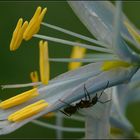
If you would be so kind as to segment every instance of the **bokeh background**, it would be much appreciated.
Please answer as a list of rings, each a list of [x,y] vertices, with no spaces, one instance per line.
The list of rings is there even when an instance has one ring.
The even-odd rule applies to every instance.
[[[70,30],[87,36],[92,37],[92,36],[85,27],[79,20],[75,15],[67,3],[63,1],[34,1],[30,2],[26,1],[10,1],[0,2],[0,85],[8,84],[27,83],[31,82],[30,77],[30,72],[36,70],[39,72],[39,49],[38,45],[39,39],[33,38],[29,42],[24,41],[18,50],[14,52],[10,52],[9,47],[10,42],[12,34],[17,22],[20,17],[24,18],[24,20],[30,20],[37,6],[47,7],[48,11],[44,19],[44,21]],[[16,131],[10,134],[4,136],[0,136],[0,139],[5,138],[55,138],[56,134],[54,130],[49,129],[38,126],[32,123],[29,123]],[[140,29],[140,18],[139,14],[140,8],[140,2],[130,2],[126,1],[123,6],[123,10],[132,22]],[[50,57],[69,57],[72,48],[65,45],[60,44],[51,42],[49,42],[49,53]],[[140,110],[139,112],[140,103],[136,103],[128,106],[126,114],[131,122],[135,125],[136,130],[140,132],[140,118],[139,120]],[[40,34],[61,38],[70,40],[75,41],[85,42],[78,39],[51,29],[41,26]],[[67,71],[67,63],[61,63],[51,62],[51,78],[52,78],[62,73]],[[13,96],[31,88],[11,89],[0,90],[0,99],[3,100]],[[69,120],[70,121],[64,121],[64,125],[68,127],[81,127],[85,124]],[[77,138],[84,137],[84,133],[64,133],[64,138]],[[46,119],[41,117],[40,119],[49,123],[55,123],[55,117]]]

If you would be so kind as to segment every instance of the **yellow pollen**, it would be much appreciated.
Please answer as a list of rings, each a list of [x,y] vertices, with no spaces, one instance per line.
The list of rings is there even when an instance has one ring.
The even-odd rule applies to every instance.
[[[21,94],[15,96],[4,101],[0,103],[0,108],[5,109],[6,109],[16,106],[25,102],[29,100],[34,97],[38,96],[39,92],[38,94],[37,88],[34,88],[34,89],[27,91]]]
[[[30,77],[33,83],[38,82],[39,82],[39,79],[37,71],[32,72],[30,73]],[[36,87],[35,85],[34,88]]]
[[[24,33],[23,38],[26,40],[28,40],[32,38],[32,36],[38,32],[40,28],[40,25],[43,19],[46,12],[47,12],[47,8],[45,8],[42,10],[43,9],[39,6],[36,10],[35,14],[34,15],[30,21],[28,26],[25,32]]]
[[[114,68],[121,67],[128,67],[132,65],[132,64],[122,61],[107,61],[105,62],[104,62],[101,68],[103,71],[107,71]]]
[[[10,50],[13,51],[14,51],[19,48],[20,45],[23,39],[23,34],[26,29],[28,25],[28,23],[26,20],[23,24],[23,20],[21,17],[18,21],[18,22],[14,31],[12,37],[10,45]]]
[[[54,112],[50,112],[48,113],[42,117],[46,118],[49,118],[55,116],[55,113]]]
[[[133,28],[135,27],[132,27],[126,20],[124,23],[127,28],[129,32],[135,40],[136,42],[140,43],[140,34]]]
[[[39,61],[40,65],[40,72],[41,82],[44,84],[48,84],[50,72],[49,60],[47,59],[49,58],[48,53],[48,44],[45,40],[45,42],[41,41],[39,42],[40,54],[40,63]]]
[[[84,57],[86,52],[86,48],[82,48],[78,46],[74,46],[71,54],[71,58],[83,58]],[[70,70],[73,70],[79,68],[82,64],[82,62],[70,62],[68,66],[69,71]]]
[[[21,121],[30,117],[38,113],[44,109],[48,106],[48,104],[45,100],[41,100],[39,101],[34,103],[23,108],[18,111],[17,111],[14,113],[8,116],[8,120],[11,121],[16,122]]]

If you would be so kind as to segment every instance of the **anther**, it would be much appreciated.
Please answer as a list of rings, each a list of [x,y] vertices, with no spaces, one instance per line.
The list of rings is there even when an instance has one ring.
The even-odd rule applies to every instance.
[[[41,41],[39,42],[40,54],[40,63],[39,61],[40,65],[40,72],[41,82],[44,84],[48,84],[50,72],[49,62],[48,57],[49,59],[48,52],[48,44],[45,40],[45,42]]]
[[[34,71],[30,73],[30,77],[32,81],[32,83],[40,82],[39,81],[39,79],[37,71]],[[36,87],[35,85],[34,88]]]
[[[39,92],[38,94],[37,88],[34,88],[34,89],[27,91],[21,94],[15,96],[4,101],[0,103],[0,108],[5,109],[6,109],[16,106],[25,102],[37,96],[38,96]]]
[[[23,24],[23,20],[21,17],[18,21],[18,22],[14,31],[13,34],[10,45],[10,50],[13,51],[14,51],[19,48],[20,45],[23,39],[23,34],[26,29],[28,25],[28,23],[26,20]]]
[[[41,100],[39,101],[34,103],[23,108],[18,111],[17,111],[14,113],[8,116],[8,120],[11,121],[16,122],[21,121],[30,117],[38,113],[44,109],[48,106],[48,104],[45,100]]]
[[[26,41],[32,38],[32,36],[38,32],[40,28],[40,26],[46,12],[47,12],[47,8],[45,8],[41,11],[42,8],[39,6],[36,10],[35,14],[34,15],[30,21],[28,26],[25,32],[24,33],[23,37]]]
[[[78,46],[74,46],[71,54],[71,58],[83,58],[86,52],[86,49]],[[82,62],[71,62],[70,64],[69,62],[68,68],[69,70],[73,70],[79,68],[82,64]]]

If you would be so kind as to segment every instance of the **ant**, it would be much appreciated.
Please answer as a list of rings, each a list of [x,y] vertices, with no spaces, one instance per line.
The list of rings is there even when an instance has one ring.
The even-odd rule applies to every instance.
[[[76,113],[79,109],[86,108],[94,106],[97,102],[99,102],[103,104],[108,102],[112,100],[103,101],[105,102],[99,100],[104,92],[104,89],[99,96],[98,98],[97,94],[96,92],[95,98],[94,96],[91,100],[91,98],[88,91],[87,90],[85,86],[85,83],[84,86],[84,90],[85,96],[85,100],[80,99],[82,100],[74,105],[70,105],[61,100],[60,101],[68,105],[68,107],[64,108],[63,112],[62,110],[59,111],[66,115],[70,117],[71,115]],[[109,86],[109,81],[108,81],[106,86],[105,89]]]

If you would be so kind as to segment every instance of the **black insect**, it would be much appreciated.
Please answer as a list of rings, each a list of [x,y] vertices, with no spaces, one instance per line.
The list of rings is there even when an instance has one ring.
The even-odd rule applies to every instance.
[[[61,112],[68,116],[70,116],[78,111],[79,109],[86,108],[93,106],[98,102],[102,103],[103,104],[108,102],[112,100],[103,101],[105,102],[99,100],[104,92],[104,89],[99,96],[99,98],[96,92],[95,98],[94,96],[91,100],[91,98],[88,91],[87,90],[85,86],[84,84],[84,86],[85,100],[81,99],[82,100],[74,105],[72,105],[68,104],[61,100],[60,101],[68,105],[68,107],[64,108],[63,112],[61,109],[60,112]],[[105,89],[109,86],[109,81],[108,81],[106,86]]]

